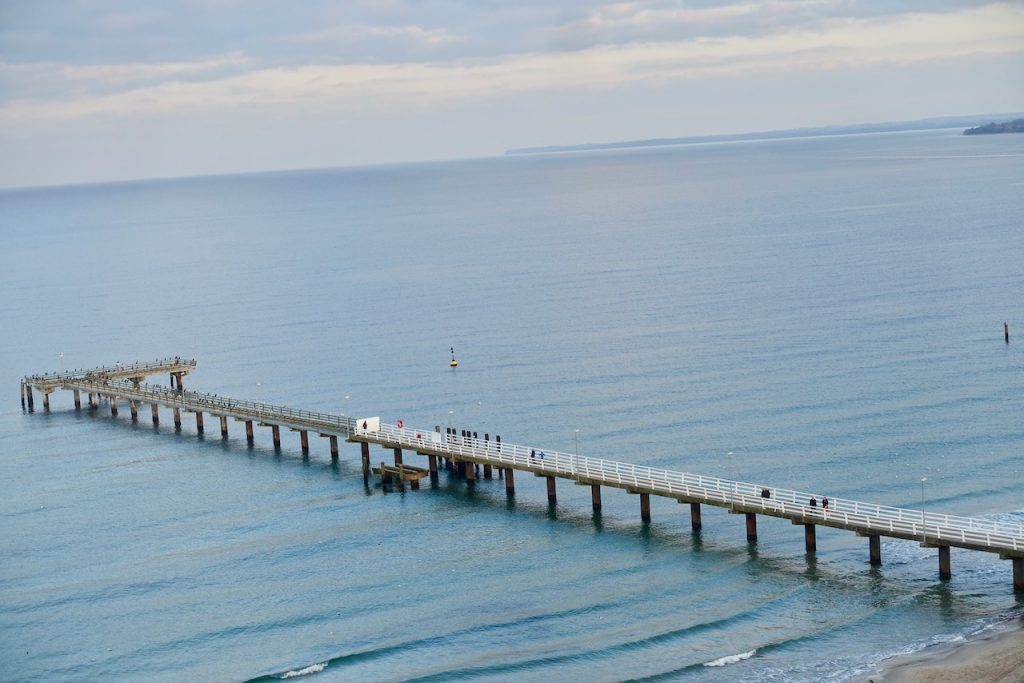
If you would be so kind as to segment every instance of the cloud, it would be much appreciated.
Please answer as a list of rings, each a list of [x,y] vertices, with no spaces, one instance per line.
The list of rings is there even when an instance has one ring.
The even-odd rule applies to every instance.
[[[449,106],[469,98],[502,97],[538,91],[583,89],[606,90],[628,85],[658,85],[673,81],[736,77],[754,73],[904,64],[977,55],[1024,53],[1024,6],[1001,4],[937,14],[911,13],[889,17],[828,19],[818,24],[753,36],[694,37],[675,41],[642,42],[549,53],[521,54],[487,60],[458,60],[430,63],[312,65],[260,69],[195,81],[176,80],[104,94],[84,95],[61,101],[16,101],[0,106],[0,122],[71,119],[97,116],[116,117],[155,113],[251,107],[282,108],[305,106],[341,110],[353,107],[401,106],[407,108]],[[179,77],[208,65],[229,63],[242,57],[226,57],[186,66],[160,65]],[[116,79],[127,75],[103,70],[78,72],[80,77]],[[138,67],[137,75],[146,74],[145,67]]]
[[[395,39],[427,46],[435,46],[460,42],[465,39],[444,29],[426,29],[416,25],[392,26],[377,26],[361,24],[346,24],[291,36],[285,41],[296,43],[345,42],[387,39]]]

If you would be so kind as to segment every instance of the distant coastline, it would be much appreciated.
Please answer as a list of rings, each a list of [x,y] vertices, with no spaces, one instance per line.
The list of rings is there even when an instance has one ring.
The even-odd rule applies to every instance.
[[[716,142],[745,141],[824,136],[940,129],[976,126],[984,127],[983,123],[997,119],[1018,119],[1024,124],[1024,113],[1011,114],[993,114],[932,118],[922,120],[791,129],[778,131],[766,131],[732,134],[647,139],[611,142],[517,148],[505,151],[504,155],[524,155],[670,146]]]
[[[1000,123],[993,122],[983,125],[965,130],[963,135],[981,135],[992,134],[1015,133],[1024,133],[1024,117],[1013,120]]]

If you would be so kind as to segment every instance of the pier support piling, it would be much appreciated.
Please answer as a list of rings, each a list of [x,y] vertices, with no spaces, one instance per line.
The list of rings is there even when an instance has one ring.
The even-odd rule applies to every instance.
[[[428,454],[428,469],[432,479],[436,479],[438,474],[438,465],[437,458],[439,457],[433,454]]]
[[[174,424],[176,429],[180,430],[182,425],[180,408],[176,406],[173,409]]]
[[[690,502],[691,522],[691,527],[693,531],[698,531],[702,530],[702,526],[701,507],[700,503]]]
[[[302,453],[308,456],[309,452],[308,431],[304,430],[300,430],[300,442]]]
[[[393,448],[394,458],[394,465],[399,466],[403,464],[403,454],[401,448]]]
[[[195,412],[196,424],[196,429],[198,434],[204,434],[204,416],[202,411]]]
[[[159,424],[159,411],[157,403],[152,403],[151,406],[152,423],[155,426]]]
[[[43,405],[45,413],[50,411],[49,400],[49,393],[44,391],[43,394]]]
[[[811,553],[816,552],[816,525],[812,523],[804,523],[805,535],[805,548],[806,552]]]
[[[228,419],[226,415],[220,415],[220,425],[222,438],[228,438],[229,434],[228,427]]]
[[[246,420],[245,422],[246,438],[249,445],[254,445],[254,437],[253,420]]]
[[[949,580],[951,577],[951,569],[950,546],[946,545],[938,546],[939,574],[940,580]]]
[[[33,397],[32,386],[26,385],[25,387],[28,406],[28,410],[33,412],[34,408],[34,402]]]
[[[99,407],[99,394],[95,393],[89,393],[89,403],[90,407],[94,409]]]
[[[547,484],[547,498],[549,503],[557,503],[555,476],[546,476]]]
[[[369,449],[369,444],[365,442],[360,442],[361,452],[361,458],[364,474],[368,473],[370,468]]]
[[[111,415],[115,417],[118,416],[118,407],[117,396],[111,395],[110,398],[110,403]]]
[[[80,410],[81,408],[80,393],[80,389],[73,389],[75,410]]]
[[[640,498],[641,520],[646,523],[651,522],[650,501],[650,493],[639,493]]]
[[[138,406],[135,400],[130,400],[129,405],[130,403],[130,408],[131,418],[133,422],[138,422]]]
[[[746,535],[748,542],[755,542],[757,539],[757,526],[756,513],[747,512],[745,513],[746,523]]]
[[[469,487],[475,487],[476,479],[475,467],[474,463],[470,462],[466,462],[462,464],[464,467],[466,480]]]
[[[331,458],[333,462],[337,462],[339,459],[339,450],[338,437],[335,435],[331,435],[329,438],[330,446]]]
[[[882,565],[880,547],[880,536],[876,534],[868,535],[869,541],[869,561],[872,566],[877,566]]]
[[[514,470],[510,468],[505,468],[504,472],[505,488],[507,496],[511,498],[515,496],[514,474]]]
[[[271,425],[272,435],[273,444],[275,448],[279,450],[281,446],[280,429],[278,425]],[[367,455],[366,461],[368,465],[368,453]]]
[[[602,511],[602,506],[601,487],[597,484],[591,485],[592,495],[592,506],[593,512],[598,513]]]
[[[1018,557],[1011,558],[1013,573],[1013,586],[1016,591],[1024,591],[1024,558]]]
[[[492,466],[489,464],[485,464],[483,467],[483,477],[486,479],[492,479]]]

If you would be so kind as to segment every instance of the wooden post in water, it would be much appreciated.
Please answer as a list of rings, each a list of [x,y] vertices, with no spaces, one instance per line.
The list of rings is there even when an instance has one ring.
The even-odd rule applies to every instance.
[[[592,506],[593,512],[597,513],[601,512],[602,508],[601,488],[599,484],[591,484],[592,494]]]
[[[1013,570],[1013,585],[1015,590],[1020,591],[1024,591],[1024,558],[1020,557],[1012,557],[1011,559]]]
[[[254,437],[253,420],[245,420],[245,426],[247,442],[251,446],[254,442]]]
[[[816,525],[812,523],[804,523],[805,533],[805,550],[809,553],[816,552]]]
[[[950,547],[951,546],[945,545],[938,546],[939,574],[940,580],[949,580],[951,577],[951,570]]]
[[[437,458],[439,457],[433,454],[428,454],[428,467],[430,475],[431,481],[438,481],[438,465]]]
[[[222,438],[226,438],[229,436],[228,425],[228,419],[226,415],[220,415],[220,425]]]
[[[26,395],[28,404],[28,411],[34,411],[34,404],[32,388],[29,384],[25,386],[26,391]]]
[[[369,451],[369,444],[366,442],[360,442],[361,452],[361,457],[364,474],[368,473],[370,468]]]
[[[130,409],[131,417],[133,422],[138,422],[138,407],[136,402],[133,398],[130,402]]]
[[[514,497],[515,493],[514,476],[514,470],[511,468],[505,468],[505,486],[507,497]]]
[[[643,522],[648,523],[651,521],[650,504],[650,493],[639,493],[640,498],[641,518]]]
[[[307,456],[309,452],[308,431],[304,430],[300,430],[300,442],[302,453]]]
[[[546,476],[547,484],[547,497],[549,503],[556,503],[557,501],[555,480],[555,476]]]
[[[869,540],[869,561],[872,566],[877,566],[882,565],[880,549],[880,536],[876,534],[871,534],[868,536]]]
[[[331,458],[333,462],[337,462],[339,459],[339,452],[338,437],[335,435],[330,435],[329,438],[330,446]]]
[[[174,424],[176,429],[181,429],[181,416],[180,409],[177,405],[173,409]]]
[[[1004,339],[1006,344],[1008,344],[1009,340],[1008,323],[1004,322]]]
[[[80,395],[80,389],[73,389],[75,410],[80,410],[81,406]]]
[[[111,415],[116,417],[118,414],[118,401],[117,396],[111,394],[110,399]]]
[[[397,448],[393,448],[394,458],[394,463],[397,467],[403,464],[403,457],[402,448]]]
[[[280,437],[280,429],[278,425],[271,425],[273,445],[274,445],[275,449],[280,449],[281,442]]]
[[[475,467],[474,463],[468,461],[463,463],[464,467],[466,480],[469,487],[475,487],[476,476],[475,473]]]
[[[49,393],[45,391],[43,393],[43,405],[45,413],[50,411],[49,402]]]
[[[204,434],[204,416],[202,411],[198,411],[195,413],[196,421],[196,429],[198,434]]]
[[[151,409],[152,421],[153,425],[159,425],[159,420],[158,403],[151,403]]]
[[[746,521],[746,535],[748,542],[755,542],[757,539],[757,533],[756,514],[751,512],[745,513]]]
[[[691,527],[693,531],[700,531],[702,527],[701,508],[700,503],[692,502],[690,503],[691,519]]]

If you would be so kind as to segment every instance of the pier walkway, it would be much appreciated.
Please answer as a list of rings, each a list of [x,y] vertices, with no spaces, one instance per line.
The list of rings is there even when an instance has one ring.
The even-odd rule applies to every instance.
[[[25,377],[22,381],[22,401],[33,411],[32,389],[43,392],[45,410],[49,410],[48,394],[61,388],[75,392],[77,409],[79,392],[86,392],[94,409],[106,397],[113,415],[118,415],[118,400],[129,403],[133,420],[138,420],[138,405],[150,404],[154,424],[159,424],[159,406],[172,409],[176,426],[180,428],[182,412],[195,414],[197,432],[204,432],[203,413],[219,417],[222,436],[228,436],[228,418],[245,423],[247,440],[252,443],[254,425],[271,428],[275,447],[280,447],[280,427],[300,433],[302,452],[309,453],[308,432],[330,439],[332,459],[339,458],[338,438],[360,443],[364,473],[370,470],[369,446],[373,444],[393,451],[395,467],[403,469],[403,450],[428,457],[430,479],[437,479],[439,460],[463,475],[468,486],[474,486],[481,466],[486,479],[496,470],[510,496],[515,496],[515,471],[524,472],[547,479],[548,502],[557,502],[556,479],[563,479],[591,488],[593,510],[601,511],[601,487],[619,488],[639,497],[642,521],[650,522],[650,496],[655,495],[690,504],[692,529],[702,530],[701,504],[717,506],[745,516],[747,541],[757,541],[757,515],[781,518],[804,527],[806,551],[815,553],[817,525],[850,531],[868,539],[870,564],[881,564],[880,538],[884,536],[917,542],[938,551],[940,579],[951,577],[950,547],[997,554],[1012,563],[1014,589],[1024,590],[1024,526],[1004,524],[982,519],[880,505],[851,499],[833,498],[827,510],[811,503],[812,493],[585,456],[502,442],[499,437],[479,439],[475,433],[442,428],[424,429],[384,424],[377,418],[354,418],[184,390],[181,377],[196,367],[194,360],[175,359]],[[168,372],[176,388],[140,384],[141,377]],[[418,489],[418,478],[410,483]]]

